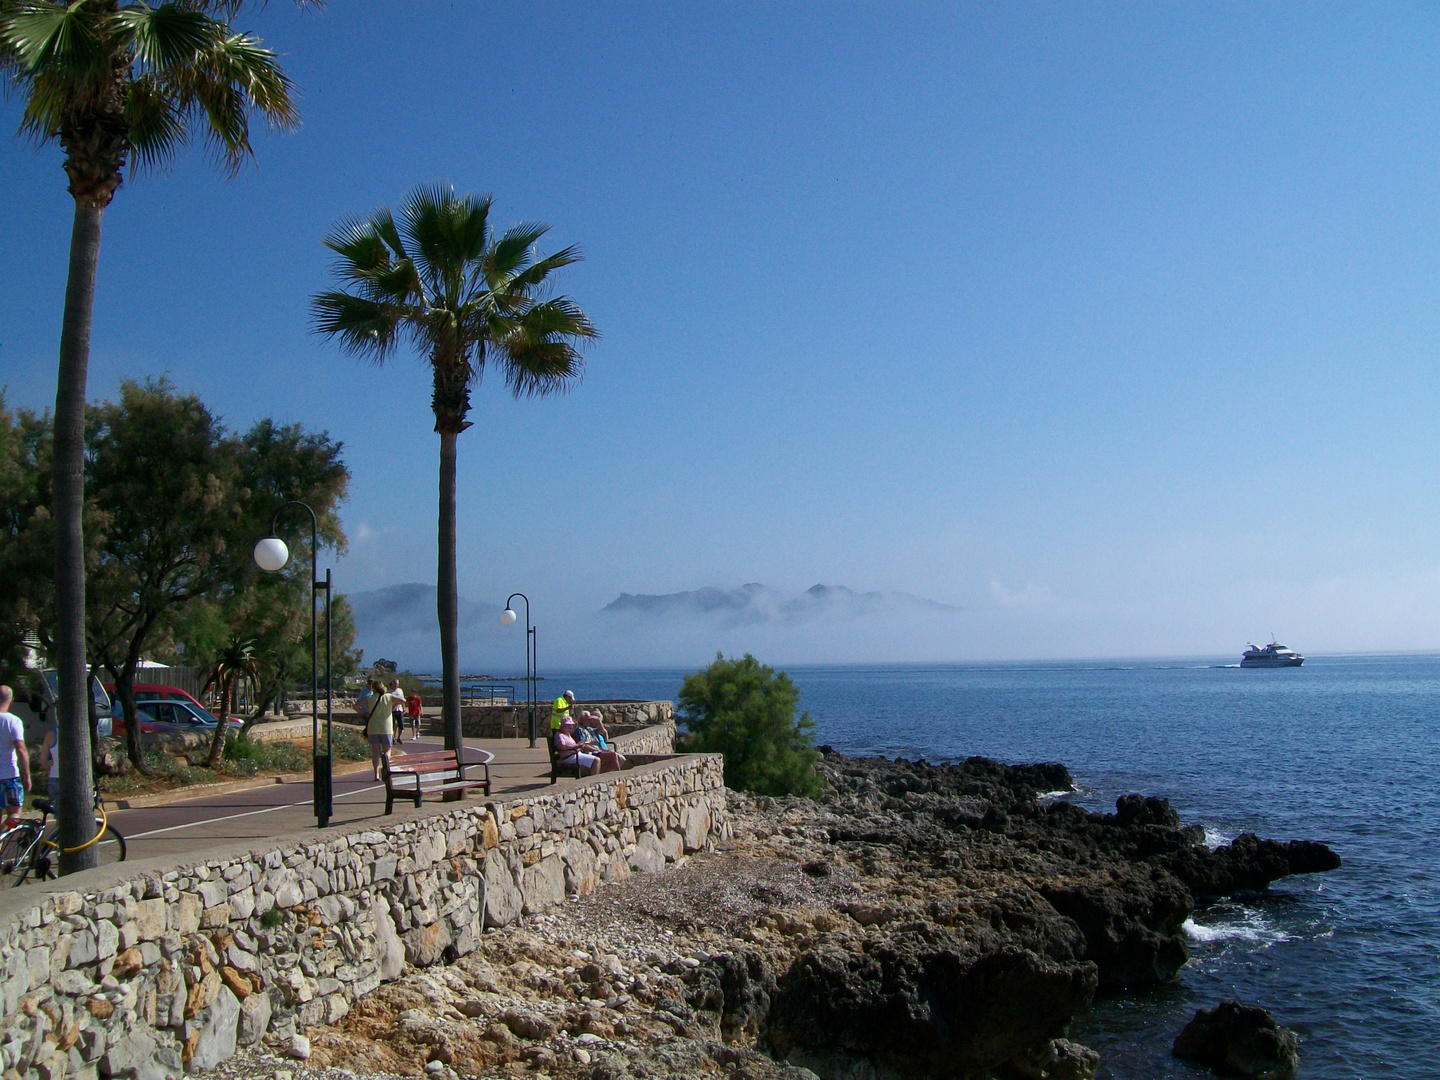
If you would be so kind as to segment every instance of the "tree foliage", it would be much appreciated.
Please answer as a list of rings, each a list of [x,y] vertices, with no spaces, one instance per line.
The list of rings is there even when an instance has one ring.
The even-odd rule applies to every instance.
[[[813,744],[813,724],[807,712],[796,717],[799,693],[786,674],[760,664],[751,654],[728,660],[718,653],[714,664],[685,678],[679,694],[680,715],[688,731],[684,746],[689,751],[723,753],[726,786],[768,795],[820,795],[824,783],[814,768],[819,756]]]
[[[345,539],[336,512],[349,484],[339,444],[323,434],[263,419],[241,437],[229,431],[195,396],[180,394],[165,381],[122,384],[119,399],[87,409],[85,531],[87,546],[87,646],[92,663],[110,673],[126,716],[134,715],[133,684],[141,655],[184,665],[231,670],[253,664],[253,674],[270,697],[309,671],[309,529],[288,531],[300,573],[262,574],[252,560],[253,543],[270,531],[272,517],[287,497],[299,498],[317,509],[321,544],[342,551]],[[9,412],[0,404],[0,588],[0,608],[16,620],[0,632],[0,642],[30,631],[48,648],[54,631],[53,564],[44,552],[52,533],[44,503],[52,432],[48,417]],[[337,656],[342,664],[355,665],[353,621],[343,597],[335,598]],[[126,727],[130,754],[138,769],[145,768],[133,724]],[[249,661],[241,661],[235,642],[248,644]]]

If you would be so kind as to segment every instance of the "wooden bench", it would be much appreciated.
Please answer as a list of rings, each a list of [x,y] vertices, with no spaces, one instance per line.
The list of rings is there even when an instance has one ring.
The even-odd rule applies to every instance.
[[[577,755],[574,760],[564,763],[560,762],[558,752],[554,743],[554,731],[545,740],[548,748],[551,769],[550,778],[550,783],[554,785],[562,775],[568,777],[572,775],[577,779],[588,775],[581,764]]]
[[[423,795],[478,788],[482,788],[488,797],[491,790],[489,767],[492,756],[486,751],[477,751],[484,759],[468,763],[461,761],[456,751],[447,750],[429,753],[397,755],[394,760],[387,763],[382,773],[386,789],[385,815],[391,815],[395,797],[413,799],[416,808],[420,807]],[[473,779],[466,776],[466,768],[476,766],[484,770],[484,779]]]

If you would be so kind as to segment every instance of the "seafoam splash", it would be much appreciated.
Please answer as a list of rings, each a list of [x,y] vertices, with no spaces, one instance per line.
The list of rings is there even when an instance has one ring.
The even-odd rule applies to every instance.
[[[1236,834],[1231,834],[1205,824],[1203,844],[1206,848],[1212,851],[1229,844],[1236,838]]]
[[[1220,905],[1201,913],[1199,922],[1193,917],[1182,923],[1182,928],[1191,941],[1199,945],[1221,945],[1231,942],[1238,942],[1254,948],[1267,948],[1274,945],[1293,940],[1293,935],[1277,927],[1259,910],[1242,906]]]

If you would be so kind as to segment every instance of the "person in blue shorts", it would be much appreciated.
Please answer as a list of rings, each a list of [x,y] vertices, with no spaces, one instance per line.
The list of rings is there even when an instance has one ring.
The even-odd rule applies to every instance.
[[[10,686],[0,685],[0,803],[3,807],[3,824],[7,829],[19,821],[25,798],[31,786],[28,749],[26,745],[23,723],[19,717],[9,711],[14,695]]]

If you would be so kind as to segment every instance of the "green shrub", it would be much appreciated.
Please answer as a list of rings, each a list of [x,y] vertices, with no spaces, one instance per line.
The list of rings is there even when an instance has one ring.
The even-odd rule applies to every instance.
[[[227,739],[224,751],[224,757],[227,763],[250,766],[236,771],[247,771],[252,775],[259,772],[302,772],[312,769],[311,751],[292,742],[280,740],[264,742],[248,738],[232,737]]]
[[[786,674],[761,665],[749,654],[738,660],[727,660],[720,653],[708,668],[685,678],[679,694],[680,718],[688,730],[683,742],[684,750],[723,753],[726,786],[767,795],[819,795],[825,787],[815,767],[819,755],[813,744],[813,724],[807,712],[797,718],[798,692]]]
[[[371,759],[368,739],[347,728],[333,727],[331,736],[333,755],[336,759],[352,761],[367,761]]]

